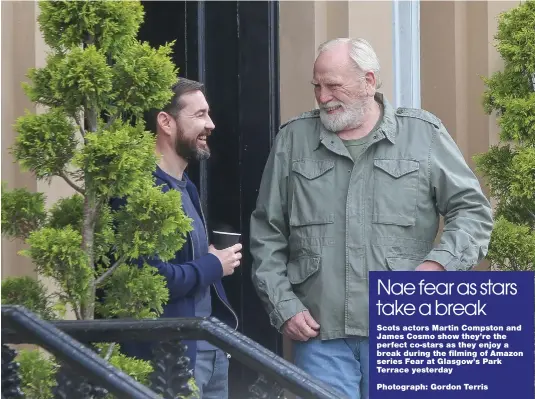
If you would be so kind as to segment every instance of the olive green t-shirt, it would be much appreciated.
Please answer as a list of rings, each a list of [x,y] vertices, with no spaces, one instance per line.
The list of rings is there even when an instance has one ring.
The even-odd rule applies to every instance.
[[[342,140],[344,144],[348,150],[354,162],[356,162],[365,151],[368,147],[367,143],[368,144],[373,136],[373,133],[378,129],[382,122],[383,118],[383,108],[381,105],[381,115],[373,129],[365,136],[361,138],[352,140]]]
[[[348,150],[354,162],[356,162],[364,152],[366,150],[368,141],[372,135],[368,134],[363,137],[358,139],[348,140],[343,140],[344,144]]]

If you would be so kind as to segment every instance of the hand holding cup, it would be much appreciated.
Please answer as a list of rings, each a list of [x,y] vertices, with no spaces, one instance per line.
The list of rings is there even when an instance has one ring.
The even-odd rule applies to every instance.
[[[240,260],[242,257],[241,251],[242,245],[238,243],[230,247],[220,250],[216,249],[212,244],[209,248],[209,252],[216,256],[220,261],[222,265],[223,271],[223,275],[226,276],[233,274],[236,267],[240,266]]]
[[[242,245],[239,242],[241,235],[237,233],[230,233],[217,231],[213,231],[213,239],[214,243],[209,248],[209,252],[216,256],[221,262],[223,270],[223,275],[226,276],[233,274],[236,267],[240,265]]]

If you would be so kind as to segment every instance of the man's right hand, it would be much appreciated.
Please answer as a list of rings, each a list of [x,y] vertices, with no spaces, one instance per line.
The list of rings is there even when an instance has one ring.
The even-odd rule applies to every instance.
[[[312,317],[308,311],[304,311],[297,314],[290,319],[284,324],[283,329],[283,333],[291,339],[299,341],[307,341],[311,338],[315,337],[319,334],[319,330],[320,326]]]
[[[240,265],[240,260],[242,257],[241,251],[242,245],[238,243],[231,247],[220,250],[218,250],[211,244],[209,248],[209,252],[217,257],[221,263],[223,270],[223,275],[226,276],[230,275],[234,273],[234,269]]]

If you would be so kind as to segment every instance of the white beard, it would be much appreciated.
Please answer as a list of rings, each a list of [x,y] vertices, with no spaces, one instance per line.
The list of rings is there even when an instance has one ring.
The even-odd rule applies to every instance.
[[[362,123],[367,109],[367,101],[359,99],[347,105],[337,101],[332,101],[326,104],[320,105],[320,119],[326,129],[335,133],[342,131],[359,127]],[[326,109],[330,108],[340,106],[342,109],[331,115],[327,113]]]

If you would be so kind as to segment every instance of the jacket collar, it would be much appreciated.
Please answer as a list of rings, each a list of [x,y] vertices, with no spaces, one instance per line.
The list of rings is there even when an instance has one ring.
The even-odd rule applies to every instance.
[[[382,93],[377,92],[374,97],[376,101],[383,105],[383,118],[378,130],[383,133],[386,138],[393,144],[395,144],[397,132],[396,127],[395,110]],[[316,149],[322,144],[327,145],[327,143],[333,143],[333,136],[339,137],[336,134],[326,129],[319,119],[320,131],[318,143]]]
[[[158,178],[165,181],[165,182],[170,183],[171,181],[169,175],[160,168],[159,165],[156,165],[156,169],[154,170],[153,175]],[[188,185],[190,182],[189,178],[185,172],[183,174],[183,179]]]
[[[197,189],[194,183],[190,179],[185,171],[183,174],[183,180],[186,181],[186,189],[192,202],[196,209],[202,217],[204,223],[206,224],[202,211],[202,207]],[[168,174],[163,171],[157,164],[156,168],[152,175],[159,179],[164,181],[171,188],[173,185]]]

